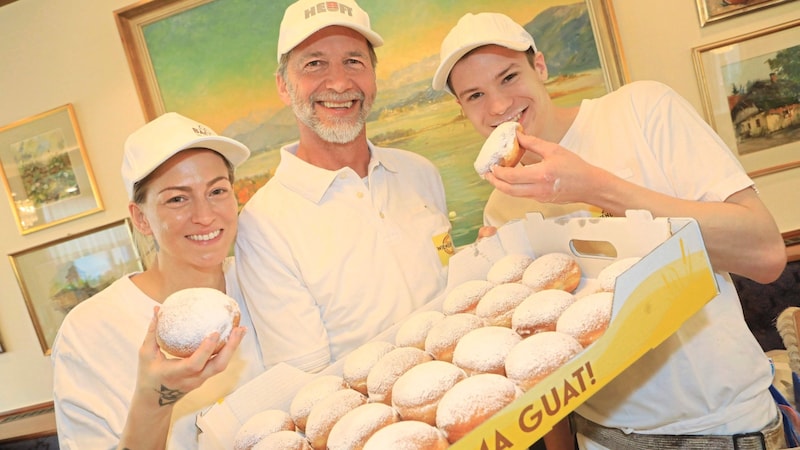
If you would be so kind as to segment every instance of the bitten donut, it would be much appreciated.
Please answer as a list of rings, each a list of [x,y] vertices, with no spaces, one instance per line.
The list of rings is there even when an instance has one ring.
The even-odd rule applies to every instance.
[[[492,265],[487,273],[486,280],[495,284],[499,284],[519,282],[522,278],[526,268],[532,263],[533,258],[526,254],[516,253],[511,253],[504,256],[498,260]]]
[[[270,409],[255,414],[245,421],[238,430],[234,438],[233,450],[249,450],[260,441],[269,435],[278,431],[290,431],[294,432],[296,427],[292,419],[288,413],[282,410],[274,409]]]
[[[417,421],[409,420],[394,423],[382,428],[374,433],[369,439],[362,450],[392,450],[410,449],[443,450],[448,448],[449,443],[442,432],[437,428],[423,422]]]
[[[411,368],[397,379],[392,392],[392,405],[397,411],[403,420],[416,420],[424,422],[430,425],[435,425],[436,411],[440,398],[453,386],[466,377],[466,373],[458,367],[448,362],[434,360],[423,363]]]
[[[525,152],[520,149],[517,137],[517,132],[522,130],[522,126],[516,122],[506,122],[497,126],[485,141],[474,163],[474,167],[477,173],[482,177],[491,170],[492,166],[497,165],[507,167],[512,167],[517,165]]]
[[[366,403],[353,409],[340,418],[330,431],[327,443],[328,450],[341,450],[362,449],[368,439],[378,430],[400,420],[398,412],[392,407],[383,403]]]
[[[451,315],[461,313],[474,313],[477,304],[484,294],[490,290],[495,284],[485,280],[468,280],[456,286],[446,295],[442,305],[442,312],[446,315]]]
[[[395,336],[395,342],[396,346],[401,347],[405,346],[418,348],[424,350],[425,339],[429,330],[434,324],[446,317],[442,312],[434,310],[424,311],[413,314],[400,325]]]
[[[401,375],[413,367],[424,362],[432,360],[432,356],[427,352],[414,347],[398,347],[385,355],[373,366],[368,375],[367,382],[368,397],[371,402],[380,402],[388,405],[392,405],[392,392],[394,384]]]
[[[324,398],[314,405],[310,412],[306,423],[305,434],[314,449],[326,449],[329,434],[334,425],[346,414],[357,407],[367,403],[367,398],[357,391],[350,389],[344,389],[335,392]]]
[[[307,419],[310,412],[314,405],[324,398],[337,391],[344,389],[348,387],[342,376],[334,375],[323,375],[313,379],[299,389],[293,398],[289,408],[289,413],[293,420],[298,430],[305,431]]]
[[[210,288],[190,288],[175,292],[166,298],[158,311],[158,323],[156,331],[156,340],[163,351],[173,356],[182,358],[190,356],[200,345],[205,338],[215,332],[219,333],[219,344],[213,353],[218,352],[226,342],[233,328],[238,326],[240,318],[240,310],[235,300],[218,290]]]
[[[517,384],[523,391],[527,391],[540,381],[560,367],[584,349],[575,338],[568,334],[555,331],[548,331],[535,334],[524,339],[511,349],[506,358],[506,376]]]
[[[555,331],[558,319],[565,309],[576,301],[576,297],[572,293],[557,289],[546,289],[532,294],[517,306],[512,315],[511,328],[521,336],[524,337],[544,331]]]
[[[365,343],[346,356],[342,368],[342,374],[345,381],[349,387],[365,395],[368,395],[367,386],[367,378],[370,371],[377,361],[385,355],[397,347],[390,342],[377,340]]]
[[[502,375],[488,374],[478,374],[467,378],[454,385],[440,400],[436,415],[436,426],[444,432],[449,442],[454,443],[470,432],[477,426],[515,400],[521,392],[512,381]]]
[[[521,303],[533,292],[530,287],[519,283],[504,283],[496,286],[486,293],[479,302],[476,308],[476,315],[484,320],[489,325],[511,327],[511,321],[514,310]]]
[[[570,292],[574,292],[580,282],[582,272],[580,267],[572,256],[565,253],[560,253],[556,252],[542,255],[536,258],[526,269],[522,279],[522,283],[528,286],[534,291],[538,291],[546,289],[558,289]]]
[[[611,320],[613,293],[609,292],[598,292],[581,298],[567,308],[558,319],[555,330],[573,336],[584,348],[588,346],[600,337],[606,330]]]
[[[437,360],[452,362],[453,351],[459,339],[470,331],[485,325],[485,321],[481,318],[473,314],[461,313],[447,316],[441,321],[436,324],[429,330],[425,343],[425,350]]]
[[[641,257],[628,257],[616,261],[607,266],[599,272],[597,279],[599,284],[600,290],[606,292],[613,292],[615,287],[617,277],[641,260]]]
[[[308,441],[302,434],[294,431],[284,431],[286,430],[273,433],[260,440],[256,445],[252,447],[252,450],[313,450],[310,443]]]
[[[494,373],[505,376],[505,359],[511,348],[522,340],[521,336],[509,328],[498,326],[487,326],[472,330],[461,338],[456,345],[453,355],[453,364],[464,370],[470,376],[481,373]]]

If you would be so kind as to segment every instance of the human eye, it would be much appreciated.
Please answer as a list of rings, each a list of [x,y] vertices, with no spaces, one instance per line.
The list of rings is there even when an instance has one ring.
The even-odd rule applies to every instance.
[[[510,72],[512,73],[508,73],[502,80],[503,85],[504,84],[508,84],[509,83],[518,77],[518,72]]]
[[[479,99],[483,96],[483,93],[481,92],[473,92],[466,97],[466,101],[470,102],[475,101]]]
[[[172,196],[166,197],[165,204],[170,205],[178,205],[187,201],[187,197],[183,195],[176,195]]]

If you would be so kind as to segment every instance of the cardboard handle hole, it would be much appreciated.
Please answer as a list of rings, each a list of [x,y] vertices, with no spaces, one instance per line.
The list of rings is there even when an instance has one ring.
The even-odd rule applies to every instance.
[[[616,259],[618,254],[617,250],[611,242],[605,241],[571,239],[570,242],[570,247],[574,254],[580,257],[607,258]]]

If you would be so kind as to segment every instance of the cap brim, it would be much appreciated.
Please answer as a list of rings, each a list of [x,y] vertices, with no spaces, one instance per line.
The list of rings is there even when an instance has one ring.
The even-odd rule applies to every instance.
[[[323,27],[302,35],[297,35],[293,42],[286,43],[283,48],[278,49],[277,59],[279,63],[282,56],[288,53],[319,30],[332,26],[339,26],[351,29],[358,32],[367,39],[374,48],[382,46],[384,42],[381,36],[370,29],[358,26],[350,22],[340,21],[335,21],[328,23]]]

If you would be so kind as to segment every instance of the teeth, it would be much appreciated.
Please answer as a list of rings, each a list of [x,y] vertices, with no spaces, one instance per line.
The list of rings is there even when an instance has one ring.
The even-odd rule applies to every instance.
[[[323,101],[322,103],[324,107],[331,108],[349,108],[353,105],[353,101],[343,102],[333,102]]]
[[[219,229],[204,235],[190,235],[187,237],[191,240],[200,241],[207,241],[213,239],[218,236],[221,232]]]
[[[496,127],[503,123],[512,121],[515,122],[519,122],[519,119],[520,121],[522,115],[522,111],[520,111],[515,115],[511,117],[507,118],[506,118],[499,122],[491,125],[492,127]]]

